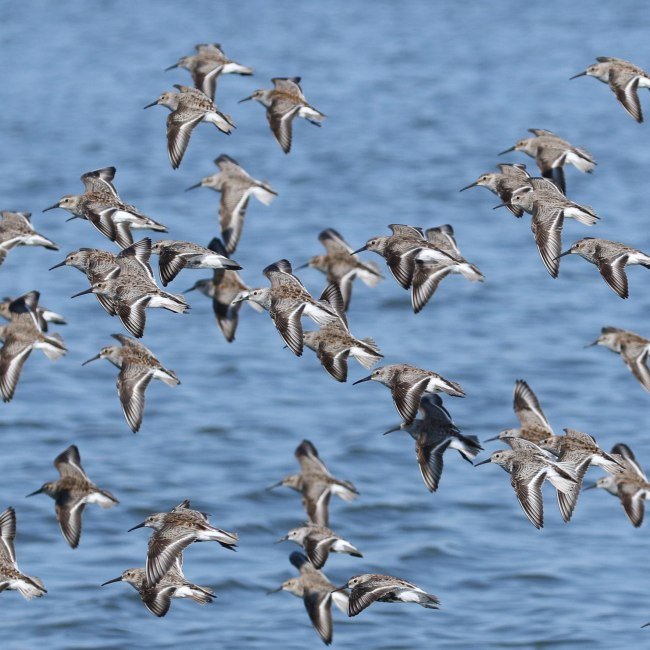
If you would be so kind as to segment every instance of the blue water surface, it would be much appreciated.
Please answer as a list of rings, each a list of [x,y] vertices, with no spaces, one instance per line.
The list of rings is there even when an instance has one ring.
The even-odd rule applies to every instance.
[[[567,169],[568,194],[603,217],[592,231],[570,220],[563,233],[565,245],[591,233],[650,250],[646,189],[650,165],[648,125],[634,123],[605,86],[592,79],[567,80],[602,54],[650,65],[646,3],[542,2],[252,2],[1,2],[2,84],[0,208],[33,212],[35,228],[61,245],[59,253],[37,248],[12,251],[0,270],[0,293],[13,296],[38,288],[44,305],[65,315],[70,325],[61,329],[70,353],[55,364],[36,352],[28,359],[14,400],[0,408],[0,509],[13,504],[18,516],[17,552],[21,568],[46,582],[47,596],[27,603],[14,592],[1,593],[2,648],[313,648],[321,646],[301,602],[287,593],[264,595],[296,572],[287,560],[294,546],[271,543],[305,518],[297,493],[263,488],[298,468],[292,452],[303,437],[312,440],[335,476],[353,481],[361,494],[352,504],[332,499],[331,526],[361,549],[365,557],[332,556],[324,571],[336,585],[357,573],[374,571],[406,577],[441,597],[440,612],[407,605],[375,605],[352,620],[335,610],[334,646],[344,648],[638,648],[650,645],[647,559],[647,528],[633,529],[616,500],[599,490],[583,494],[569,526],[562,522],[551,490],[546,491],[545,529],[537,531],[525,520],[505,474],[497,466],[474,468],[450,451],[438,493],[428,494],[418,472],[412,441],[406,434],[380,435],[399,420],[386,389],[378,384],[338,384],[325,373],[310,350],[297,359],[283,345],[269,318],[243,306],[236,343],[226,344],[216,326],[209,301],[197,293],[187,294],[193,309],[185,316],[149,309],[144,343],[183,380],[178,388],[151,383],[142,431],[133,436],[123,418],[115,388],[116,369],[103,361],[80,367],[122,328],[90,296],[68,299],[88,285],[74,269],[46,270],[81,245],[115,250],[91,225],[59,211],[40,213],[64,194],[80,192],[82,172],[115,164],[120,195],[169,227],[171,237],[206,243],[218,232],[218,195],[207,190],[182,191],[214,171],[212,159],[225,152],[280,193],[268,209],[253,200],[236,258],[251,286],[267,284],[260,269],[284,256],[297,265],[322,250],[316,236],[324,227],[335,227],[356,248],[390,224],[453,225],[463,252],[487,276],[485,284],[471,284],[458,275],[446,280],[422,314],[413,315],[407,294],[389,277],[374,290],[356,285],[348,318],[355,335],[375,337],[389,363],[409,362],[461,382],[468,397],[444,401],[463,430],[483,440],[516,423],[511,406],[514,380],[524,377],[536,391],[557,433],[566,426],[589,432],[606,448],[624,440],[649,467],[648,396],[617,357],[600,348],[583,349],[607,324],[649,335],[650,275],[640,266],[629,270],[631,299],[622,301],[603,283],[595,268],[577,257],[565,258],[556,281],[542,267],[526,217],[516,221],[485,189],[457,192],[500,161],[535,163],[520,153],[496,157],[533,127],[550,129],[593,152],[599,163],[592,176]],[[125,532],[151,512],[166,510],[188,497],[217,524],[242,536],[238,554],[211,544],[194,545],[185,554],[187,578],[214,588],[219,597],[210,607],[177,600],[164,620],[151,616],[128,585],[98,586],[130,566],[144,566],[147,531]],[[218,104],[238,125],[230,138],[208,125],[197,127],[180,170],[172,171],[166,155],[164,108],[141,109],[174,83],[189,83],[185,70],[162,71],[199,43],[217,41],[232,58],[255,68],[255,76],[220,79]],[[23,497],[57,475],[50,461],[73,442],[91,478],[121,499],[115,509],[86,508],[81,546],[72,552],[59,533],[50,499]],[[274,77],[300,75],[307,98],[328,117],[321,130],[297,119],[292,154],[285,156],[272,137],[260,105],[236,103]],[[210,272],[185,271],[169,288],[180,292]],[[315,295],[325,284],[319,272],[306,269],[300,276]],[[351,362],[351,381],[368,374]],[[647,91],[640,101],[650,115]]]

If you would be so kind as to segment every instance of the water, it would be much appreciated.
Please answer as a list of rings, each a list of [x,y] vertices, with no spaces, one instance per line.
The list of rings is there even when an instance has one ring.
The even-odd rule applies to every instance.
[[[183,381],[175,390],[155,381],[148,390],[144,425],[132,436],[122,416],[109,363],[80,366],[121,329],[90,296],[68,299],[87,285],[75,269],[45,270],[80,246],[112,247],[89,224],[39,210],[80,189],[80,173],[114,163],[118,190],[127,200],[170,227],[170,236],[206,243],[217,231],[217,195],[206,190],[185,194],[182,190],[215,170],[210,161],[223,151],[278,189],[279,197],[269,209],[252,202],[237,257],[247,283],[265,284],[260,269],[283,256],[299,264],[321,250],[316,235],[333,226],[355,247],[393,222],[454,226],[463,252],[488,278],[484,285],[448,278],[422,314],[411,313],[407,294],[390,277],[374,290],[355,285],[349,319],[356,335],[375,337],[389,362],[413,362],[462,383],[468,397],[445,401],[462,430],[484,439],[515,423],[510,404],[514,379],[525,378],[537,392],[556,431],[567,425],[594,434],[605,449],[625,440],[646,467],[650,464],[646,395],[619,359],[601,349],[582,349],[607,324],[647,333],[648,275],[640,266],[630,269],[631,299],[623,302],[601,281],[594,267],[575,257],[564,259],[560,278],[552,280],[539,259],[527,221],[490,208],[498,201],[485,190],[457,191],[500,160],[495,156],[534,127],[551,129],[594,152],[599,164],[592,177],[567,169],[569,195],[594,207],[603,220],[591,231],[573,222],[565,224],[564,243],[592,233],[650,249],[646,205],[639,200],[648,174],[647,128],[628,117],[607,88],[592,79],[567,80],[603,54],[649,63],[643,2],[628,2],[594,12],[591,3],[365,3],[197,2],[184,9],[176,3],[3,3],[0,7],[3,40],[2,208],[33,211],[36,228],[60,244],[61,253],[29,248],[11,252],[0,272],[0,290],[8,296],[39,288],[43,304],[67,316],[68,356],[54,364],[35,352],[26,364],[14,401],[2,407],[1,505],[18,509],[18,558],[23,569],[45,580],[48,596],[28,604],[15,593],[2,593],[3,648],[107,648],[170,647],[303,648],[321,645],[299,600],[288,594],[264,595],[294,573],[287,556],[297,547],[271,543],[304,518],[298,495],[285,489],[267,493],[263,488],[298,468],[291,453],[303,437],[312,440],[336,476],[354,481],[361,494],[355,503],[331,502],[331,525],[363,551],[364,560],[334,555],[324,570],[336,585],[361,571],[378,571],[410,578],[442,599],[439,613],[404,605],[377,605],[353,620],[334,611],[336,646],[372,648],[638,648],[648,641],[646,529],[633,530],[616,500],[600,491],[582,495],[570,526],[562,523],[551,492],[546,492],[546,526],[538,532],[524,518],[504,472],[492,465],[475,469],[450,452],[438,494],[426,492],[407,434],[379,435],[398,419],[386,389],[376,384],[340,385],[327,376],[309,351],[299,360],[286,351],[268,318],[243,307],[236,343],[227,345],[216,328],[208,299],[190,293],[190,315],[149,310],[145,342]],[[219,600],[205,609],[177,600],[165,620],[151,616],[128,585],[97,586],[145,560],[147,533],[125,531],[151,512],[167,509],[186,498],[212,515],[213,522],[242,536],[238,554],[203,543],[186,552],[185,570],[190,580],[215,587]],[[197,43],[217,40],[234,59],[257,68],[254,78],[227,77],[219,82],[219,103],[239,127],[229,139],[204,124],[196,130],[180,170],[171,171],[164,144],[165,109],[141,109],[174,83],[187,83],[185,71],[162,72]],[[122,501],[115,510],[86,509],[81,546],[72,552],[58,531],[50,499],[23,496],[57,475],[50,461],[71,443],[77,444],[90,477]],[[307,99],[329,116],[322,129],[296,123],[293,152],[286,157],[273,140],[260,105],[235,103],[275,76],[301,75]],[[186,271],[171,287],[179,292],[209,273]],[[314,293],[323,287],[323,276],[309,269],[300,275]],[[350,381],[367,373],[351,362]],[[503,159],[534,164],[520,153]]]

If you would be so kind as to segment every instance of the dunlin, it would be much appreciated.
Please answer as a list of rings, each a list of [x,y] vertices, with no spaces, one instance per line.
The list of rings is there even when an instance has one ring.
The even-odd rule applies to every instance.
[[[627,61],[611,57],[596,57],[597,63],[590,66],[581,73],[574,75],[571,79],[583,76],[591,76],[608,85],[626,111],[639,123],[644,122],[638,94],[638,88],[650,88],[650,76],[641,68]]]
[[[412,423],[407,425],[403,423],[385,432],[385,435],[392,432],[402,430],[408,432],[415,442],[416,457],[423,480],[429,491],[433,492],[437,491],[443,468],[443,455],[447,449],[456,449],[462,457],[471,464],[482,448],[477,437],[463,435],[453,421],[449,413],[443,405],[442,399],[437,394],[426,394],[422,397],[419,409],[423,417],[415,419]]]
[[[147,108],[157,105],[167,106],[171,112],[167,118],[167,145],[169,158],[173,169],[178,168],[182,160],[193,130],[201,122],[213,123],[222,133],[229,134],[235,128],[229,116],[219,111],[213,101],[206,94],[199,90],[177,84],[173,86],[180,92],[165,92],[160,95],[157,100],[143,108]]]
[[[101,586],[118,582],[125,582],[134,587],[139,594],[142,601],[150,612],[159,617],[165,616],[170,608],[172,598],[190,598],[195,602],[201,605],[211,603],[215,597],[213,590],[207,587],[202,587],[188,581],[182,571],[182,554],[177,557],[175,562],[170,569],[161,579],[158,583],[149,587],[146,582],[146,572],[144,568],[133,568],[123,571],[119,577],[104,582]]]
[[[502,430],[497,436],[490,438],[485,441],[502,440],[509,444],[511,439],[522,438],[530,441],[536,444],[554,434],[553,430],[548,421],[535,394],[527,383],[523,380],[517,380],[515,384],[513,402],[513,409],[521,427]]]
[[[61,477],[59,480],[45,483],[37,490],[28,495],[46,494],[56,501],[55,512],[62,534],[72,548],[77,548],[80,540],[82,525],[82,515],[86,504],[96,503],[103,508],[110,508],[119,503],[117,499],[109,492],[98,487],[90,481],[82,466],[78,449],[76,445],[72,445],[55,458],[54,465]]]
[[[446,379],[434,372],[406,364],[394,364],[376,368],[371,375],[357,381],[353,385],[372,380],[382,383],[390,389],[397,410],[403,419],[405,424],[410,424],[414,420],[422,398],[425,393],[443,392],[456,397],[464,397],[465,394],[460,384]]]
[[[300,86],[301,77],[292,77],[290,78],[276,78],[270,79],[274,85],[273,89],[256,90],[252,95],[239,101],[257,100],[266,108],[266,114],[271,129],[276,139],[284,152],[288,154],[291,148],[292,140],[292,123],[295,116],[304,118],[316,126],[321,126],[320,122],[327,117],[308,103]]]
[[[558,462],[573,466],[576,480],[569,490],[558,492],[557,496],[561,514],[566,523],[570,520],[578,499],[584,475],[591,464],[599,466],[609,473],[617,474],[624,469],[622,464],[599,447],[593,437],[585,433],[565,427],[565,436],[559,436],[553,435],[539,442],[541,447],[559,455]]]
[[[544,129],[528,129],[534,137],[519,140],[514,146],[500,153],[500,155],[513,151],[520,151],[534,158],[543,177],[552,180],[562,192],[567,193],[563,168],[565,164],[571,164],[583,172],[590,173],[597,163],[591,154],[582,148],[575,147],[552,132]]]
[[[187,69],[190,73],[196,88],[200,90],[213,100],[215,95],[217,78],[223,74],[253,75],[253,69],[242,65],[228,58],[225,54],[220,44],[196,44],[196,54],[181,57],[175,64],[165,69],[167,71],[179,67]]]
[[[351,577],[341,589],[349,588],[351,590],[349,598],[348,616],[352,617],[357,615],[369,606],[375,602],[385,602],[389,603],[402,602],[412,602],[429,609],[439,609],[440,602],[437,596],[427,593],[419,587],[401,578],[379,574],[362,574]]]
[[[630,521],[634,527],[640,527],[643,522],[645,509],[644,500],[650,499],[650,484],[645,473],[637,461],[632,451],[626,444],[618,443],[612,447],[610,455],[623,465],[625,469],[618,473],[599,478],[595,484],[586,487],[583,489],[599,488],[604,489],[611,494],[618,497]]]
[[[363,557],[360,551],[349,542],[338,535],[328,527],[315,525],[311,523],[291,529],[286,535],[279,539],[278,543],[285,541],[293,541],[304,549],[309,560],[316,569],[320,569],[326,562],[330,552],[348,554],[357,557]]]
[[[344,302],[344,308],[347,312],[350,303],[353,281],[359,277],[368,287],[375,287],[383,278],[378,266],[372,262],[367,263],[360,260],[354,253],[352,249],[338,232],[332,228],[327,228],[320,233],[318,238],[326,250],[326,254],[311,257],[306,264],[298,268],[308,267],[317,269],[325,274],[329,283],[336,284],[341,292]]]
[[[41,246],[50,250],[59,250],[59,247],[53,242],[37,232],[36,231],[30,221],[31,213],[27,212],[20,212],[0,211],[0,265],[3,263],[9,251],[20,246]]]
[[[145,391],[152,379],[158,379],[171,386],[179,385],[180,381],[174,372],[165,368],[148,348],[130,337],[120,334],[112,334],[113,338],[119,341],[121,345],[107,346],[101,349],[99,353],[81,365],[85,365],[97,359],[106,359],[120,369],[116,384],[125,419],[134,433],[139,430],[143,418],[145,405]]]
[[[460,189],[461,192],[476,186],[485,187],[498,196],[506,207],[511,211],[513,215],[519,218],[524,214],[521,208],[513,206],[510,201],[513,192],[523,186],[527,185],[531,177],[524,164],[498,164],[499,173],[495,172],[488,172],[483,174],[474,182]]]
[[[333,636],[333,627],[331,611],[332,601],[345,614],[348,610],[348,595],[342,590],[335,590],[335,585],[330,582],[321,571],[317,570],[303,554],[298,552],[293,552],[290,557],[290,562],[300,571],[300,576],[284,581],[280,587],[266,593],[270,594],[285,590],[302,599],[311,622],[316,631],[326,645],[331,644]]]
[[[521,187],[512,194],[510,203],[532,215],[531,227],[539,253],[545,266],[552,277],[557,277],[559,270],[559,260],[561,248],[561,235],[565,218],[571,217],[585,225],[594,225],[599,218],[590,207],[578,205],[565,197],[553,182],[540,178],[531,178],[528,186]]]
[[[73,298],[90,293],[103,296],[108,302],[127,330],[138,339],[142,337],[146,323],[145,308],[151,308],[160,307],[176,313],[183,313],[190,308],[182,295],[168,293],[159,289],[153,280],[143,275],[126,274],[121,273],[115,277],[110,277],[92,283],[90,288],[72,296]]]
[[[214,162],[219,167],[220,172],[204,178],[198,183],[186,189],[189,190],[204,186],[221,193],[219,216],[222,237],[227,255],[233,253],[237,246],[242,232],[246,211],[250,198],[254,197],[268,207],[278,194],[268,183],[254,179],[233,159],[223,153]]]
[[[316,449],[310,441],[304,439],[295,450],[295,455],[301,465],[301,473],[285,476],[282,480],[267,489],[272,489],[279,486],[285,486],[301,493],[303,497],[303,505],[311,522],[320,526],[329,526],[329,505],[330,497],[333,493],[346,501],[353,501],[359,493],[351,482],[337,479],[332,476],[323,462],[320,458]]]
[[[625,266],[639,264],[650,269],[650,256],[643,252],[621,243],[604,239],[588,237],[575,242],[569,249],[557,257],[561,257],[571,254],[579,255],[596,266],[604,280],[622,298],[628,298],[628,281],[625,271]]]
[[[572,463],[555,461],[549,453],[539,446],[532,442],[521,438],[514,438],[510,440],[512,450],[499,450],[492,453],[488,459],[476,464],[477,467],[487,463],[497,464],[510,474],[512,487],[523,510],[527,517],[534,526],[539,529],[543,527],[543,508],[542,487],[544,480],[548,480],[558,491],[558,495],[571,493],[575,486],[580,486]]]
[[[35,314],[38,320],[39,326],[43,332],[48,332],[48,323],[60,325],[66,325],[67,322],[63,316],[47,308],[37,305],[35,310]],[[11,305],[15,299],[9,297],[5,297],[0,302],[0,317],[10,320],[12,319]]]
[[[16,534],[16,518],[14,508],[8,507],[0,515],[0,592],[6,589],[17,590],[26,600],[30,600],[34,597],[42,597],[47,591],[39,578],[25,575],[18,569],[15,552],[14,541]]]
[[[0,327],[1,333],[0,339],[5,343],[0,350],[0,392],[4,402],[9,402],[13,398],[23,366],[33,349],[40,349],[51,360],[55,360],[66,354],[67,350],[59,334],[46,335],[41,329],[37,312],[39,295],[35,290],[15,299],[10,305],[11,319],[9,323]]]
[[[185,293],[195,290],[212,299],[213,310],[219,327],[226,340],[231,343],[234,339],[238,323],[239,311],[243,302],[233,302],[247,293],[251,290],[241,279],[236,271],[220,269],[215,269],[212,278],[199,280],[189,289]],[[215,237],[209,245],[210,249],[219,254],[225,256],[226,252],[220,240]],[[259,312],[263,311],[262,307],[254,301],[247,301],[252,308]]]
[[[77,218],[88,220],[99,232],[122,248],[126,248],[133,243],[131,230],[142,229],[151,230],[159,232],[167,232],[167,227],[144,214],[132,205],[123,202],[112,183],[116,170],[114,166],[85,173],[81,177],[86,192],[82,195],[66,195],[53,205],[45,208],[43,212],[57,208],[61,208],[69,212],[73,215],[72,219]]]
[[[159,256],[159,267],[160,275],[163,286],[171,282],[182,269],[215,269],[238,270],[242,268],[237,262],[217,253],[213,250],[192,242],[172,240],[160,240],[152,244],[152,253]]]
[[[255,289],[235,299],[235,303],[245,300],[250,300],[258,304],[268,311],[276,328],[289,348],[298,356],[302,355],[304,341],[301,320],[302,315],[308,316],[318,324],[322,326],[334,321],[340,321],[340,314],[322,296],[320,300],[316,300],[311,296],[302,283],[293,273],[290,261],[283,259],[266,267],[263,272],[272,284],[270,288]],[[329,287],[324,292],[325,297],[332,292]]]
[[[650,392],[650,370],[647,365],[648,357],[650,350],[650,340],[632,332],[614,327],[602,327],[600,336],[592,343],[586,347],[597,345],[603,346],[620,355],[625,363],[636,378],[646,390]]]
[[[131,528],[130,531],[143,527],[148,527],[154,530],[149,541],[146,568],[146,575],[145,586],[150,587],[158,583],[173,566],[184,549],[194,542],[215,541],[225,548],[234,550],[239,539],[238,535],[212,526],[208,521],[207,515],[191,508],[189,500],[185,500],[168,512],[151,514],[141,523]]]

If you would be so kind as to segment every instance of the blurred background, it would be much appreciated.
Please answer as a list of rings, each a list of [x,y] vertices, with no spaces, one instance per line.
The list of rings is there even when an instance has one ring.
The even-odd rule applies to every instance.
[[[373,571],[405,577],[441,598],[441,611],[380,603],[352,620],[335,610],[334,645],[369,648],[630,648],[648,645],[647,530],[632,528],[617,500],[599,490],[582,494],[571,523],[565,526],[547,485],[545,529],[536,531],[522,514],[506,475],[494,465],[475,469],[450,451],[438,493],[428,493],[419,475],[412,440],[404,433],[380,436],[399,420],[386,389],[376,384],[349,385],[368,373],[352,361],[348,385],[330,379],[309,349],[298,359],[284,345],[268,317],[243,306],[236,342],[227,344],[215,324],[210,301],[196,292],[186,294],[193,310],[184,315],[149,309],[144,342],[183,382],[173,390],[157,381],[148,388],[143,428],[134,436],[124,421],[115,387],[116,369],[105,361],[80,367],[123,328],[90,296],[68,299],[88,285],[74,269],[46,270],[81,245],[117,250],[90,225],[61,210],[40,214],[65,194],[81,193],[81,173],[113,164],[122,198],[169,227],[169,236],[205,244],[218,232],[218,194],[206,190],[182,191],[215,171],[212,160],[224,152],[280,193],[268,209],[252,200],[236,255],[247,284],[266,286],[261,268],[285,256],[297,266],[322,251],[316,235],[326,227],[336,228],[355,249],[396,222],[429,227],[452,223],[462,252],[486,274],[485,284],[471,284],[458,275],[447,279],[421,314],[413,315],[409,299],[372,252],[362,258],[379,262],[388,277],[375,290],[356,283],[348,319],[355,335],[375,337],[388,363],[409,362],[461,383],[468,397],[444,402],[463,432],[484,439],[516,424],[512,408],[513,381],[522,377],[532,386],[557,433],[567,426],[591,433],[604,449],[625,441],[649,467],[648,396],[619,359],[602,348],[583,349],[607,324],[649,335],[650,275],[641,266],[629,269],[630,299],[623,302],[604,284],[595,267],[575,256],[563,259],[559,279],[550,278],[537,253],[527,216],[518,221],[485,189],[457,192],[499,162],[535,162],[519,152],[496,157],[533,127],[549,129],[593,153],[599,164],[591,176],[566,168],[568,197],[593,207],[602,220],[591,230],[569,219],[563,234],[564,248],[584,235],[602,236],[650,251],[647,203],[642,199],[650,168],[647,125],[633,122],[606,86],[588,77],[567,81],[603,54],[650,66],[645,2],[596,3],[262,2],[107,2],[3,2],[0,8],[3,59],[0,208],[34,212],[33,225],[62,249],[23,248],[11,252],[0,270],[0,292],[11,297],[38,288],[42,304],[66,316],[69,326],[60,328],[70,353],[55,364],[36,351],[26,363],[14,400],[0,409],[0,509],[13,504],[18,518],[17,554],[22,570],[45,581],[47,597],[27,603],[14,592],[1,594],[4,648],[237,647],[294,649],[321,645],[300,601],[287,593],[264,594],[296,573],[287,556],[298,547],[271,543],[305,519],[297,493],[263,488],[298,469],[292,452],[304,437],[312,441],[335,476],[353,481],[361,494],[353,504],[332,499],[330,526],[363,551],[364,559],[333,555],[324,571],[337,586],[354,574]],[[193,545],[185,554],[187,579],[216,589],[217,601],[204,609],[178,599],[165,619],[152,617],[128,585],[97,586],[129,567],[144,566],[147,532],[125,532],[152,512],[167,510],[187,497],[216,525],[241,534],[239,553],[227,553],[214,544]],[[165,108],[141,109],[174,84],[191,82],[186,70],[162,71],[202,42],[220,42],[230,58],[255,68],[254,77],[221,76],[216,101],[238,126],[229,138],[207,124],[196,128],[180,169],[173,172],[166,155]],[[114,510],[86,509],[80,547],[72,552],[59,532],[51,499],[23,497],[56,476],[53,457],[74,442],[90,478],[121,500]],[[261,105],[236,103],[277,76],[301,76],[306,99],[328,116],[321,130],[296,119],[292,152],[285,156],[272,136]],[[181,292],[211,272],[187,270],[168,289]],[[314,295],[326,284],[321,273],[307,269],[299,274]],[[649,93],[640,91],[642,108],[650,114]]]

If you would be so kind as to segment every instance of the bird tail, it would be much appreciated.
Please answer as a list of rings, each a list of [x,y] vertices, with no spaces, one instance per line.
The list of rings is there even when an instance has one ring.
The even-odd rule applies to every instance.
[[[463,276],[467,279],[473,282],[475,281],[484,282],[484,276],[479,269],[475,265],[468,263],[463,263],[458,266],[458,269]]]
[[[41,349],[48,359],[55,360],[65,355],[68,351],[64,343],[62,337],[57,333],[47,336],[44,335],[41,341],[34,346]]]
[[[19,592],[25,599],[30,600],[35,597],[42,597],[47,591],[39,578],[27,576],[21,576],[23,577],[16,582],[16,587]]]

